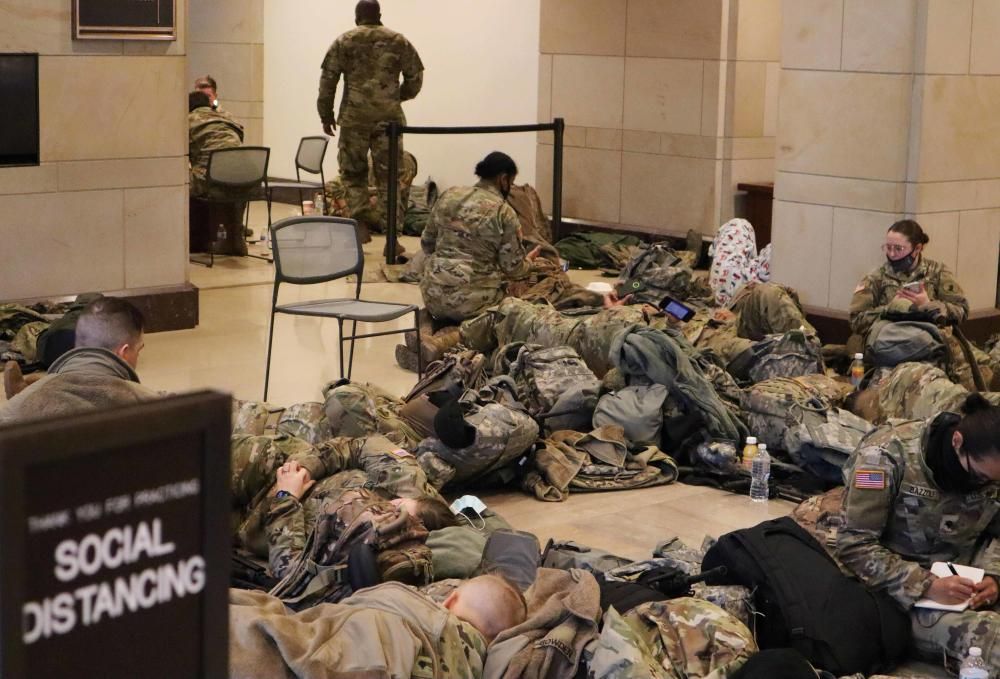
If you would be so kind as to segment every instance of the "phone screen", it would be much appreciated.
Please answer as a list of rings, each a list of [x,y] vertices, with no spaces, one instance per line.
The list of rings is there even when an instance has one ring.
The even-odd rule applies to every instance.
[[[693,309],[667,296],[661,303],[661,309],[682,321],[688,321],[695,313]]]

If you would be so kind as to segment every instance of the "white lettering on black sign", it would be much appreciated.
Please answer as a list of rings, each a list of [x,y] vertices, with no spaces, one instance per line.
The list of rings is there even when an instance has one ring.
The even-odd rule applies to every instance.
[[[112,527],[102,533],[94,532],[60,541],[53,551],[53,573],[57,580],[68,585],[78,579],[170,557],[167,561],[96,583],[87,584],[23,604],[23,639],[25,644],[69,633],[79,625],[89,626],[202,592],[205,585],[205,561],[202,555],[196,554],[175,558],[176,545],[165,536],[161,519],[153,518]],[[196,495],[201,491],[198,478],[117,496],[67,509],[27,518],[29,534],[67,528],[75,518],[78,523],[89,523],[107,515],[119,515],[140,507],[144,508]]]

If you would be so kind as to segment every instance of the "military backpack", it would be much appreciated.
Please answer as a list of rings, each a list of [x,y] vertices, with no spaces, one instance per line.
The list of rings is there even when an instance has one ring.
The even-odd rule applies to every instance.
[[[561,346],[544,348],[537,345],[524,345],[519,350],[516,358],[510,366],[510,375],[517,385],[518,399],[525,404],[532,415],[545,419],[547,428],[551,430],[566,429],[582,430],[589,426],[596,406],[601,383],[572,346]]]

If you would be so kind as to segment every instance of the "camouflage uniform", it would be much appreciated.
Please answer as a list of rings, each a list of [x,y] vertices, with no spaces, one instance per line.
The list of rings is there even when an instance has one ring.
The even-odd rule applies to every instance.
[[[624,306],[607,309],[593,309],[562,313],[550,305],[536,304],[508,296],[496,306],[461,324],[462,343],[483,353],[489,353],[497,347],[517,342],[540,345],[545,347],[570,346],[575,350],[597,377],[603,377],[611,368],[609,353],[612,341],[622,330],[636,324],[646,324],[651,322],[641,306]],[[662,316],[658,319],[662,326],[666,323]]]
[[[261,556],[268,554],[265,532],[274,536],[272,542],[290,545],[289,550],[305,542],[304,526],[312,526],[312,519],[324,500],[346,489],[374,487],[388,492],[394,497],[441,497],[431,485],[414,457],[384,437],[375,435],[364,438],[334,438],[316,447],[292,436],[281,434],[276,436],[237,436],[232,441],[232,482],[234,509],[238,513],[237,538],[243,547]],[[277,470],[288,461],[296,461],[308,470],[316,483],[302,502],[292,498],[275,499],[267,496],[274,483]]]
[[[516,214],[497,188],[482,180],[474,187],[455,187],[445,192],[436,202],[421,238],[422,249],[429,254],[420,286],[425,306],[436,319],[460,322],[480,313],[503,300],[505,281],[525,278],[529,272],[529,264],[518,234],[520,223]]]
[[[349,197],[343,181],[339,176],[326,182],[324,194],[325,198],[324,210],[326,215],[344,218],[350,218],[352,214],[348,203]],[[403,151],[403,164],[399,168],[399,174],[398,178],[399,190],[398,194],[401,208],[404,212],[409,202],[409,194],[418,170],[416,158],[411,153]],[[377,215],[377,223],[385,223],[384,205],[378,202],[377,184],[374,170],[369,157],[368,188],[368,203]],[[403,222],[397,222],[401,231]]]
[[[246,197],[241,191],[239,196],[234,196],[219,187],[211,187],[207,181],[208,160],[212,152],[242,146],[244,132],[242,126],[230,117],[223,115],[209,107],[198,107],[188,114],[189,132],[189,154],[191,177],[191,195],[198,197],[206,197],[223,199],[232,197],[241,198]]]
[[[585,654],[589,668],[588,677],[595,679],[673,679],[702,677],[711,678],[731,676],[758,650],[753,635],[745,625],[715,605],[701,599],[679,598],[643,604],[622,615],[612,608],[605,615],[601,635]]]
[[[923,282],[927,294],[931,301],[930,308],[939,312],[950,322],[960,323],[968,317],[969,308],[965,295],[954,276],[944,264],[923,258],[911,272],[897,273],[886,263],[865,277],[855,290],[850,307],[850,328],[858,335],[866,335],[873,324],[888,312],[906,312],[914,310],[912,304],[903,300],[896,300],[896,296],[904,284],[916,281]]]
[[[368,154],[371,153],[380,207],[387,204],[388,153],[390,148],[384,126],[389,122],[406,123],[401,103],[416,97],[422,87],[423,65],[417,52],[405,37],[379,24],[363,23],[338,37],[328,51],[323,62],[317,104],[320,119],[326,125],[340,124],[338,163],[351,217],[377,224],[377,217],[370,209],[368,187]],[[334,115],[334,102],[338,83],[342,74],[346,83],[338,117]],[[402,143],[400,143],[399,168],[403,167]],[[402,224],[403,216],[401,210],[398,214],[398,223]]]
[[[816,331],[806,319],[795,296],[787,289],[779,285],[767,283],[759,283],[745,286],[734,296],[727,310],[720,311],[701,307],[690,321],[681,325],[681,331],[695,347],[711,349],[727,364],[768,335],[781,334],[801,328],[808,334],[815,336]]]
[[[931,421],[903,421],[881,427],[864,439],[843,472],[846,487],[809,500],[794,511],[796,520],[815,535],[846,571],[874,589],[885,591],[911,612],[914,644],[923,653],[940,658],[943,652],[953,661],[962,659],[970,646],[981,646],[988,665],[1000,667],[1000,614],[995,610],[948,612],[912,608],[934,580],[928,568],[935,560],[978,565],[994,576],[1000,576],[1000,554],[988,549],[977,556],[977,542],[984,536],[1000,534],[998,483],[968,494],[946,493],[939,488],[926,464],[924,451],[931,429]],[[839,510],[829,507],[839,493],[844,493]],[[957,422],[957,416],[947,414],[939,416]]]
[[[907,362],[897,366],[868,387],[876,399],[872,422],[879,423],[892,419],[926,419],[942,412],[958,412],[969,393],[964,386],[954,383],[944,371],[930,364],[925,363]],[[1000,404],[1000,392],[987,392],[982,395],[995,404]]]
[[[935,321],[946,328],[942,331],[952,361],[948,368],[954,379],[970,389],[975,388],[970,367],[958,339],[948,326],[961,324],[968,316],[969,306],[963,291],[951,271],[944,265],[935,261],[922,258],[913,271],[897,273],[886,264],[866,276],[855,290],[850,307],[850,323],[853,332],[862,338],[866,337],[875,322],[890,314],[903,314],[919,312],[938,313]],[[896,296],[904,284],[918,281],[923,283],[926,292],[931,301],[927,307],[919,310],[910,302]],[[971,347],[973,356],[979,367],[986,385],[991,382],[993,375],[989,357],[976,347]]]

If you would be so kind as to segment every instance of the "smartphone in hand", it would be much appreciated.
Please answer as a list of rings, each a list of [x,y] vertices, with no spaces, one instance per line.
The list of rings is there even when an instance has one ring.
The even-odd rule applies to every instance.
[[[660,302],[660,309],[665,312],[673,316],[683,322],[690,320],[695,314],[695,310],[668,296]]]

